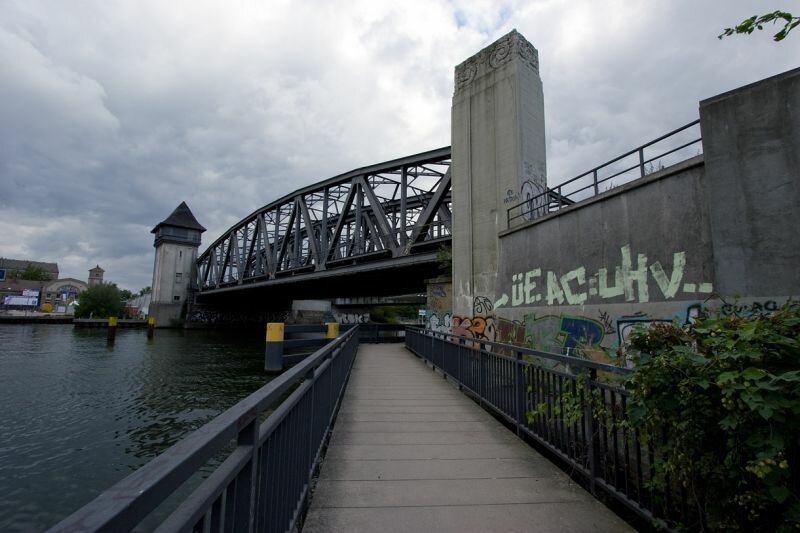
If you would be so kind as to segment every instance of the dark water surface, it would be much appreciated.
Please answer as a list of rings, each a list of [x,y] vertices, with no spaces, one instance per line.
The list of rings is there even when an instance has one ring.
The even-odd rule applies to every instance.
[[[114,346],[107,346],[105,330],[74,329],[71,325],[35,325],[0,325],[0,531],[42,531],[60,520],[187,434],[265,384],[270,379],[263,373],[263,339],[260,334],[220,332],[157,330],[154,339],[148,342],[145,330],[119,330]]]

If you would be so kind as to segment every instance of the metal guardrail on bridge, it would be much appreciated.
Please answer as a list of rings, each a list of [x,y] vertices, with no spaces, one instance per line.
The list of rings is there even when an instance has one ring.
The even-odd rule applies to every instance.
[[[699,154],[702,149],[700,133],[698,119],[672,131],[579,175],[541,193],[527,197],[521,202],[507,209],[507,217],[508,227],[541,217],[597,195],[613,188],[662,169],[666,165],[674,164]],[[645,149],[654,149],[662,142],[671,142],[670,147],[653,156],[645,155]],[[697,154],[690,154],[691,150],[696,144]],[[612,182],[616,178],[619,183]]]
[[[52,528],[53,532],[96,531],[130,531],[213,458],[225,453],[225,458],[201,484],[158,527],[157,531],[284,531],[293,529],[307,502],[311,478],[329,432],[358,348],[358,329],[354,327],[179,442],[121,481],[102,493],[94,500]]]
[[[658,452],[658,445],[628,425],[628,392],[622,388],[598,379],[599,374],[619,378],[631,373],[629,369],[569,356],[558,355],[501,343],[482,341],[409,327],[406,333],[406,346],[441,372],[467,394],[474,397],[481,405],[515,427],[518,435],[528,437],[548,450],[586,480],[593,494],[605,493],[651,524],[663,520],[662,524],[688,524],[693,515],[684,490],[678,486],[665,494],[656,494],[647,487],[655,474],[654,465]]]

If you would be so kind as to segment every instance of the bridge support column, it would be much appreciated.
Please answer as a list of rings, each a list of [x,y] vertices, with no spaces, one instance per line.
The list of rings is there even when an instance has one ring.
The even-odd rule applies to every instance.
[[[507,229],[507,208],[546,191],[546,171],[543,94],[538,69],[538,53],[522,35],[513,31],[456,67],[452,114],[453,282],[453,314],[457,321],[467,317],[491,317],[496,299],[495,286],[497,277],[499,244],[498,232]]]
[[[268,373],[280,373],[283,369],[284,323],[267,323],[266,328],[265,368]]]

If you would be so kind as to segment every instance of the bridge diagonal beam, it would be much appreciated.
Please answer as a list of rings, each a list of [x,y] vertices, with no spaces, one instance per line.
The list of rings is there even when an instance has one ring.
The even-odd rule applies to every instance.
[[[355,188],[353,185],[350,190],[340,211],[339,217],[333,233],[329,242],[330,250],[327,251],[326,260],[331,258],[330,254],[335,251],[332,247],[338,247],[344,225],[351,206],[355,197]]]
[[[411,240],[412,244],[417,244],[422,241],[430,228],[432,222],[450,188],[451,182],[451,176],[449,168],[445,175],[442,179],[436,191],[420,217],[414,230]]]
[[[298,196],[296,201],[302,215],[304,225],[313,259],[318,270],[320,269],[321,261],[320,242],[316,237],[313,229],[314,225],[310,216],[307,204],[302,196]]]
[[[359,182],[366,195],[375,218],[379,227],[384,247],[392,252],[392,256],[396,257],[399,253],[399,246],[394,236],[394,233],[388,220],[381,202],[379,202],[373,190],[368,183],[364,176],[359,176]]]

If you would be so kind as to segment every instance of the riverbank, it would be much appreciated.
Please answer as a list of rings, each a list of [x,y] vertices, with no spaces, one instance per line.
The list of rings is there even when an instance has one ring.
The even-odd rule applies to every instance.
[[[46,315],[42,316],[32,315],[27,316],[23,315],[16,316],[12,315],[0,315],[0,324],[73,324],[73,316],[56,316]]]

